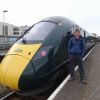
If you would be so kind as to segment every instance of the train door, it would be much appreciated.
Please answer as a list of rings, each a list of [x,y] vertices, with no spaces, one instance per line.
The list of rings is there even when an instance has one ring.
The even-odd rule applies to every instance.
[[[64,38],[64,45],[63,54],[65,58],[63,59],[67,60],[69,58],[68,51],[68,46],[70,38],[74,36],[73,31],[74,31],[74,27],[72,27],[65,33]]]

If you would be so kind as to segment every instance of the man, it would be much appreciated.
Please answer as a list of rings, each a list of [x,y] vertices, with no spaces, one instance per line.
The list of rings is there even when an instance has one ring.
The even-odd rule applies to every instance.
[[[74,70],[76,63],[78,65],[79,69],[80,76],[80,80],[83,84],[87,84],[87,82],[86,82],[84,73],[83,62],[82,58],[84,55],[86,47],[85,41],[83,37],[82,37],[80,33],[80,29],[79,28],[75,29],[74,36],[75,37],[72,37],[69,41],[68,49],[70,60],[70,72],[71,78],[69,80],[70,82],[74,80],[75,76],[74,78]]]

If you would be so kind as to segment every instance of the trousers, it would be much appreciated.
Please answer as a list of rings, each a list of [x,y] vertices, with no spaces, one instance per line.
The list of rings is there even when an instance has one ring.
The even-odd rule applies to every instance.
[[[74,76],[74,70],[76,65],[78,65],[79,69],[80,76],[80,80],[83,80],[85,76],[84,72],[83,63],[82,57],[78,55],[79,56],[75,55],[71,55],[70,60],[70,65],[69,63],[70,68],[69,66],[70,70],[70,74],[73,78]]]

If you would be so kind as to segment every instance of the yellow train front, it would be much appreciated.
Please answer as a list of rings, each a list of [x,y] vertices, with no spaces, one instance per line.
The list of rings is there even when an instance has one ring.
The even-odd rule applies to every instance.
[[[61,17],[49,17],[51,18],[47,18],[37,23],[28,29],[18,40],[11,48],[6,55],[2,61],[0,65],[0,83],[9,88],[22,94],[24,93],[28,94],[27,93],[37,94],[40,93],[45,90],[53,84],[58,76],[58,75],[63,67],[61,67],[61,63],[62,64],[66,61],[68,57],[67,52],[67,46],[69,38],[69,31],[71,36],[71,31],[74,26],[78,26],[76,24],[69,20],[65,18]]]
[[[39,48],[40,48],[41,44],[37,44],[29,45],[19,44],[15,43],[6,55],[1,63],[0,70],[0,82],[9,88],[11,88],[13,90],[17,90],[17,91],[22,89],[23,91],[24,85],[24,79],[27,78],[25,79],[29,78],[33,78],[34,80],[32,81],[35,81],[36,76],[34,71],[35,71],[31,62],[32,61],[30,61]],[[22,78],[23,82],[21,80]],[[23,88],[22,86],[23,84]],[[27,82],[28,84],[28,81]]]

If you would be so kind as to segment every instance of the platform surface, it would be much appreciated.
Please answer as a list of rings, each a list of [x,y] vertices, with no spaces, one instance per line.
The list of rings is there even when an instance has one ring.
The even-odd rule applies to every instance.
[[[87,84],[87,85],[82,84],[80,81],[78,69],[75,73],[75,80],[72,82],[67,82],[64,86],[58,93],[54,98],[53,100],[100,100],[100,44],[97,44],[86,59],[84,61],[84,67],[86,76]]]

